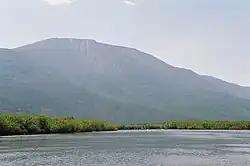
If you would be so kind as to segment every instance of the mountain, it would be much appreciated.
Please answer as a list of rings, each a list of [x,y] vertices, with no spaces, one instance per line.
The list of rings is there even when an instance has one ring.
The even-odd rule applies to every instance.
[[[87,39],[52,38],[13,49],[0,49],[0,110],[3,112],[23,112],[64,116],[68,115],[82,118],[107,120],[111,122],[120,123],[130,123],[153,122],[164,121],[174,119],[178,120],[183,119],[231,120],[248,120],[250,117],[250,88],[233,84],[208,76],[199,75],[190,70],[174,67],[158,59],[153,56],[142,52],[136,49],[106,44]]]

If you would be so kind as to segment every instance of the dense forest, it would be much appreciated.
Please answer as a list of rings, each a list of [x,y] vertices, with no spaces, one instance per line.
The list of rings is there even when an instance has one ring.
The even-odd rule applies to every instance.
[[[159,129],[176,129],[199,130],[250,130],[250,121],[236,121],[232,122],[228,121],[169,121],[165,123],[145,124],[132,124],[122,125],[112,124],[104,121],[88,120],[83,120],[75,119],[72,117],[51,117],[44,115],[39,115],[17,114],[0,114],[0,136],[11,135],[39,134],[60,133],[74,133],[81,132],[104,131],[129,130]]]

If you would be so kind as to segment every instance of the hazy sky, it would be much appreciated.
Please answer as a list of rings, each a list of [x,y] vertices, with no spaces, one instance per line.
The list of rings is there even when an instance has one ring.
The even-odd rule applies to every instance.
[[[90,38],[98,41],[137,48],[141,50],[152,54],[172,65],[191,69],[201,74],[211,75],[228,81],[250,86],[250,0],[0,0],[0,47],[10,48],[51,37],[63,37]]]

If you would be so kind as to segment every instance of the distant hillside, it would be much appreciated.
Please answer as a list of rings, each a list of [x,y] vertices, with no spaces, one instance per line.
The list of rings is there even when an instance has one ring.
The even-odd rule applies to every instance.
[[[171,119],[196,119],[219,120],[245,120],[250,118],[250,88],[243,87],[225,82],[221,80],[211,77],[199,75],[190,70],[173,67],[154,57],[135,49],[99,43],[93,40],[88,40],[56,38],[41,41],[28,45],[14,49],[0,49],[0,110],[3,112],[9,112],[24,111],[30,113],[44,113],[57,116],[72,115],[76,117],[105,120],[117,123],[134,123],[164,121]]]

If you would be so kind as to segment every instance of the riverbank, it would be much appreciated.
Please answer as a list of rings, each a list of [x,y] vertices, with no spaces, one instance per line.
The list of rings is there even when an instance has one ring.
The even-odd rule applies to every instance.
[[[43,115],[37,115],[17,114],[1,114],[0,117],[0,134],[1,136],[12,135],[43,134],[66,133],[90,132],[95,131],[113,131],[117,130],[117,129],[116,125],[104,121],[88,120],[77,120],[72,117],[51,117]]]
[[[196,130],[250,130],[250,121],[169,121],[163,124],[143,124],[125,125],[121,125],[117,128],[120,130],[131,130],[158,129],[173,129]]]
[[[202,129],[209,130],[250,130],[250,121],[178,121],[180,122],[177,121],[173,122],[168,123],[168,127],[174,129],[193,129],[204,130]]]
[[[16,114],[0,114],[0,136],[17,135],[47,134],[72,133],[88,132],[99,131],[106,131],[129,130],[135,130],[158,129],[170,129],[201,130],[250,130],[250,121],[231,122],[229,121],[169,121],[165,123],[145,124],[136,124],[118,125],[109,123],[104,121],[88,120],[79,120],[72,117],[51,117],[43,115],[38,115]]]

